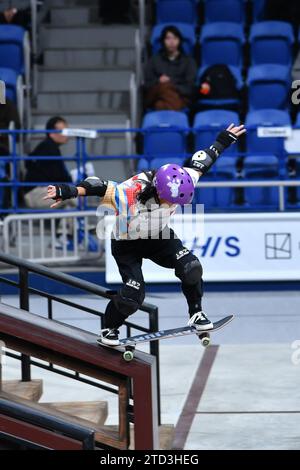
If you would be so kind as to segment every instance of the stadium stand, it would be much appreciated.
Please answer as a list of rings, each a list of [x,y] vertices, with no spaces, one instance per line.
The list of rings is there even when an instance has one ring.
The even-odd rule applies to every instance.
[[[106,302],[115,299],[116,291],[99,286],[99,282],[107,283],[103,254],[109,250],[100,240],[93,252],[89,239],[102,215],[95,215],[98,198],[86,199],[64,217],[61,210],[33,211],[24,206],[24,159],[34,165],[34,159],[27,155],[45,134],[44,127],[48,118],[57,114],[66,118],[73,133],[64,147],[65,165],[76,174],[75,184],[87,176],[97,175],[106,180],[123,181],[137,172],[156,168],[170,162],[183,165],[195,151],[210,147],[217,133],[232,123],[246,122],[247,134],[238,144],[230,147],[199,182],[193,204],[204,204],[205,212],[222,215],[209,215],[207,220],[226,220],[226,216],[245,218],[247,213],[256,212],[257,220],[268,212],[298,211],[300,207],[300,186],[285,187],[300,180],[300,148],[290,154],[286,149],[286,135],[296,142],[300,131],[300,116],[290,103],[291,69],[300,45],[300,36],[291,22],[265,19],[266,0],[164,0],[133,2],[127,24],[107,24],[98,18],[98,0],[54,0],[43,4],[45,14],[38,26],[40,54],[38,65],[33,34],[16,25],[0,25],[0,80],[5,81],[7,98],[17,105],[22,119],[23,132],[11,131],[8,148],[0,148],[0,246],[1,292],[18,293],[18,307],[8,305],[0,299],[0,332],[8,347],[8,357],[20,366],[21,381],[2,380],[0,367],[0,427],[16,431],[10,424],[14,419],[28,440],[28,425],[33,426],[43,448],[43,436],[52,433],[51,448],[150,449],[162,447],[171,448],[173,427],[168,428],[167,445],[156,442],[162,431],[160,401],[160,367],[158,343],[151,343],[148,353],[139,351],[130,364],[124,363],[118,352],[98,348],[95,334],[102,325]],[[154,111],[143,105],[143,66],[150,55],[159,52],[161,31],[168,25],[176,25],[184,38],[184,52],[196,60],[198,70],[193,104],[182,111]],[[83,386],[97,387],[101,401],[39,401],[43,392],[43,381],[30,379],[33,367],[53,377],[75,380]],[[227,65],[235,80],[237,96],[230,98],[211,98],[204,94],[199,98],[200,79],[208,68]],[[214,233],[200,249],[207,250],[206,261],[225,247],[222,253],[229,278],[236,251],[226,251],[235,235],[229,226],[228,235]],[[128,322],[123,330],[129,336],[133,330],[149,334],[158,331],[158,307],[144,302],[140,307],[143,325]],[[71,251],[64,242],[59,250],[55,244],[55,230],[60,220],[63,226],[71,225]],[[263,264],[270,248],[274,265],[287,255],[280,240],[278,247],[261,246]],[[116,413],[109,417],[114,424],[107,424],[108,404],[106,397],[112,394]],[[76,327],[77,315],[88,320],[88,331]],[[214,345],[213,352],[222,368],[222,347]],[[248,306],[242,304],[239,328],[244,314],[249,329]],[[251,417],[265,415],[260,406],[258,411],[250,410]],[[146,11],[144,17],[135,9],[138,2]],[[62,273],[66,268],[77,273],[75,277]],[[70,313],[68,309],[75,314],[61,318],[56,312]],[[4,195],[12,203],[4,207]],[[206,370],[209,363],[204,355],[203,363]],[[212,419],[209,412],[203,411],[206,419]],[[273,241],[279,234],[268,233]],[[217,412],[219,421],[224,414]]]
[[[289,23],[273,21],[268,21],[266,22],[260,22],[252,25],[249,37],[249,41],[251,46],[251,57],[252,65],[265,64],[269,63],[274,64],[291,65],[292,59],[292,46],[294,42],[294,35],[292,26]]]
[[[243,27],[239,23],[221,22],[205,24],[202,29],[200,34],[201,52],[201,61],[202,65],[210,65],[220,63],[236,66],[242,65],[243,61],[243,45],[245,41]]]
[[[191,24],[197,24],[197,0],[158,0],[157,3],[156,16],[156,20],[157,24],[164,23],[174,23],[179,22]]]
[[[143,121],[142,127],[144,134],[144,155],[151,159],[151,169],[165,164],[171,158],[173,163],[182,164],[187,150],[187,134],[189,130],[188,120],[186,114],[182,112],[170,111],[154,111],[146,114]],[[141,159],[138,163],[138,170],[148,169],[149,165],[146,159]]]
[[[204,11],[205,23],[222,22],[230,22],[243,23],[245,20],[245,4],[246,4],[244,0],[204,0]]]
[[[194,145],[195,150],[209,147],[213,141],[217,132],[219,132],[230,123],[238,122],[239,118],[238,114],[236,112],[223,110],[207,110],[196,114],[194,119],[193,130],[195,138]],[[232,146],[224,152],[225,157],[226,156],[232,155],[237,157],[238,151],[238,146]]]
[[[261,65],[257,65],[249,68],[247,81],[249,89],[248,93],[249,99],[249,109],[265,109],[269,108],[278,109],[287,109],[289,105],[288,98],[289,100],[289,94],[291,83],[290,68],[286,66],[274,64],[265,64]]]

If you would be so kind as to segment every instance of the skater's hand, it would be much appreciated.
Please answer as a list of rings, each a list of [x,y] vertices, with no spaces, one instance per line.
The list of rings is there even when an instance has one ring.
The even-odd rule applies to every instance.
[[[70,184],[60,183],[60,184],[48,186],[47,193],[47,197],[46,195],[43,199],[45,200],[50,199],[54,199],[56,202],[49,207],[53,208],[57,206],[63,201],[68,200],[66,199],[76,198],[78,195],[78,190],[76,186]]]
[[[42,199],[44,200],[55,199],[57,200],[49,207],[54,208],[58,206],[59,206],[62,201],[62,199],[60,198],[56,199],[57,192],[56,187],[52,185],[49,185],[47,189],[47,195]]]
[[[237,138],[246,133],[246,130],[243,124],[238,126],[235,126],[235,124],[230,124],[226,130],[230,132],[236,136]]]

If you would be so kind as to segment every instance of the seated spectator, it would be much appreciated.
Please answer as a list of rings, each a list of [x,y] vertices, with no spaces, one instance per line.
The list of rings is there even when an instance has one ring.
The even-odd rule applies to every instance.
[[[0,24],[12,24],[20,26],[26,29],[28,29],[31,21],[31,13],[30,8],[22,9],[18,9],[14,7],[10,7],[2,12],[0,12]]]
[[[162,48],[159,54],[153,56],[146,65],[145,72],[146,106],[156,110],[180,110],[189,106],[194,90],[196,75],[196,64],[193,58],[185,55],[182,49],[182,36],[179,30],[174,26],[168,26],[162,30],[161,41]]]
[[[62,157],[61,153],[60,146],[68,142],[68,137],[59,133],[47,132],[47,136],[43,141],[39,143],[30,156],[35,156],[44,157],[43,160],[30,160],[25,162],[26,175],[25,176],[25,182],[34,184],[29,187],[24,187],[24,199],[25,203],[28,208],[43,209],[49,209],[52,202],[43,199],[47,192],[47,185],[43,186],[33,183],[71,183],[72,179],[64,163],[63,159],[59,160],[48,160],[47,156],[56,157],[54,156]],[[64,118],[57,116],[49,119],[46,125],[46,130],[62,130],[67,127],[67,123]],[[70,209],[74,209],[77,205],[74,198],[63,202],[59,208]],[[58,242],[62,242],[62,226],[59,226],[57,230]],[[71,232],[68,227],[68,234],[71,235]]]

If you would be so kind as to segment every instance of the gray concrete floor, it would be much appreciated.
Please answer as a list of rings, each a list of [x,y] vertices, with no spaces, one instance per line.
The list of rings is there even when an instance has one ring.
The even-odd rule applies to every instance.
[[[206,293],[203,305],[210,318],[215,320],[233,312],[236,316],[235,321],[213,336],[213,343],[220,345],[203,393],[195,412],[191,428],[185,444],[185,449],[300,449],[300,354],[295,348],[300,347],[300,292],[237,292],[233,293]],[[189,336],[161,342],[161,382],[163,422],[176,424],[192,384],[204,351],[196,337]],[[116,423],[118,413],[116,400],[94,388],[79,384],[75,388],[72,381],[35,369],[33,377],[44,379],[45,389],[42,401],[73,400],[107,399],[109,403],[109,423]],[[187,311],[184,297],[178,293],[148,295],[146,300],[159,306],[161,329],[185,325],[187,318]],[[54,304],[54,318],[86,330],[97,332],[99,328],[99,319],[73,309]],[[103,311],[106,302],[93,297],[75,298],[83,304]],[[18,377],[19,369],[16,361],[8,360],[4,370],[5,378]],[[30,310],[40,315],[45,311],[45,302],[32,296]],[[17,297],[3,296],[1,301],[13,305],[18,305]],[[147,314],[138,313],[134,319],[141,324],[147,324]]]

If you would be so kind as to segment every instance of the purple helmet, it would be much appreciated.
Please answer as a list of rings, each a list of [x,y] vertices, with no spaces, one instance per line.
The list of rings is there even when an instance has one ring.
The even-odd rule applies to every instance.
[[[191,177],[185,169],[176,164],[166,164],[158,169],[154,178],[154,184],[160,199],[163,199],[171,203],[183,205],[191,202],[194,194],[194,185]]]

